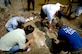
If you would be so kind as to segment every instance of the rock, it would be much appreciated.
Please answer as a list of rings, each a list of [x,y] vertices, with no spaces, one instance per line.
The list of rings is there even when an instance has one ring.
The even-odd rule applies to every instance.
[[[37,28],[35,28],[34,32],[28,35],[27,36],[28,40],[29,39],[33,38],[34,40],[34,42],[30,45],[31,49],[31,52],[30,50],[29,54],[33,53],[34,54],[51,54],[48,47],[46,43],[46,40],[45,33],[41,31]]]
[[[44,46],[47,47],[45,43],[46,38],[45,37],[45,33],[36,28],[34,32],[33,31],[33,35],[35,39],[34,40],[38,48],[40,48]]]

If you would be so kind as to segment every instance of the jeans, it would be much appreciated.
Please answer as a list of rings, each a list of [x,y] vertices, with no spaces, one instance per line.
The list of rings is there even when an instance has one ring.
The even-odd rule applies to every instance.
[[[18,45],[17,45],[13,47],[12,47],[9,52],[12,53],[18,51],[20,49]]]
[[[15,45],[15,46],[11,48],[9,52],[12,53],[18,52],[22,52],[27,51],[29,47],[28,47],[24,50],[20,49],[18,45]]]
[[[27,51],[29,47],[28,47],[24,50],[20,49],[18,45],[17,45],[13,47],[12,47],[9,52],[12,53],[18,52],[22,52]]]
[[[12,28],[8,27],[5,29],[9,32],[15,30]]]

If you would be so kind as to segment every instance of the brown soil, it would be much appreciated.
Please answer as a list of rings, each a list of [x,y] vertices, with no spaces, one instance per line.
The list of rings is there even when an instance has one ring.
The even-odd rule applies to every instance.
[[[8,33],[5,28],[5,25],[9,18],[11,18],[13,16],[20,16],[20,15],[26,18],[26,19],[32,16],[33,17],[37,16],[37,18],[32,21],[25,23],[25,27],[26,26],[30,24],[36,28],[37,29],[39,29],[34,32],[36,33],[37,31],[37,35],[41,36],[43,38],[39,38],[42,40],[40,41],[45,40],[46,43],[43,45],[46,45],[46,47],[44,46],[40,46],[40,49],[37,44],[38,44],[38,42],[39,42],[37,38],[35,41],[31,46],[32,50],[31,51],[27,53],[28,52],[19,52],[15,54],[52,54],[50,51],[51,42],[51,38],[55,37],[56,40],[57,36],[57,31],[55,27],[55,23],[58,22],[58,19],[56,16],[57,19],[55,19],[52,25],[53,26],[53,30],[52,33],[49,32],[47,27],[44,27],[40,25],[40,17],[39,13],[40,13],[41,6],[44,2],[44,0],[39,1],[41,0],[36,0],[35,3],[35,10],[34,11],[30,10],[32,11],[27,11],[27,9],[24,13],[23,8],[26,9],[27,7],[27,0],[13,0],[11,1],[12,5],[7,7],[4,6],[3,3],[4,0],[0,0],[1,7],[6,8],[4,9],[9,11],[2,13],[0,13],[0,29],[1,27],[0,32],[0,37],[1,37],[7,33]],[[77,30],[80,35],[82,35],[82,23],[81,19],[82,15],[80,16],[74,20],[69,20],[64,17],[63,16],[61,20],[63,24],[68,26],[72,27]],[[50,0],[50,3],[54,3],[59,2],[63,4],[67,4],[69,2],[66,0]],[[33,36],[32,38],[36,38],[33,34],[30,34],[26,36]],[[66,12],[66,10],[67,8],[62,11]],[[62,54],[66,54],[63,52],[59,53]],[[45,33],[45,35],[41,35],[44,33]],[[2,52],[0,52],[0,54],[2,54]],[[73,13],[72,18],[74,15]],[[43,23],[46,23],[46,19],[45,22]],[[30,39],[28,37],[26,38]],[[22,4],[23,1],[23,6]],[[75,5],[74,3],[73,6]],[[37,39],[37,43],[36,42]],[[35,14],[32,14],[33,13]]]

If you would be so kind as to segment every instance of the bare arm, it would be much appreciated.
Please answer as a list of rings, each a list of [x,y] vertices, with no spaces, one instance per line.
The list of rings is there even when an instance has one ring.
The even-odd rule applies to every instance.
[[[29,45],[29,44],[33,42],[33,39],[30,39],[27,43],[26,41],[25,48],[22,49],[25,50]]]
[[[60,4],[60,7],[67,7],[69,6],[65,5]]]

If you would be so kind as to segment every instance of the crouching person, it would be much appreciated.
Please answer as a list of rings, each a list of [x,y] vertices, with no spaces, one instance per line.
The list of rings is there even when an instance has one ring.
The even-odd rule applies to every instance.
[[[25,22],[25,18],[21,16],[15,16],[11,18],[7,21],[7,22],[5,26],[8,32],[12,31],[18,28],[22,28],[22,26]]]
[[[66,26],[60,23],[58,23],[57,22],[56,27],[59,29],[58,34],[59,43],[63,43],[65,44],[59,46],[62,46],[63,50],[65,50],[66,52],[66,50],[71,52],[71,54],[82,54],[82,38],[78,33],[77,31],[72,28],[68,26]]]
[[[30,50],[29,43],[30,45],[33,41],[33,39],[30,39],[27,43],[26,40],[26,35],[33,32],[34,31],[34,27],[33,27],[30,25],[26,26],[26,27],[21,29],[19,28],[10,32],[6,34],[2,37],[1,36],[0,43],[0,50],[5,51],[7,51],[11,53],[15,53],[15,52],[20,50],[23,51],[29,51]]]

